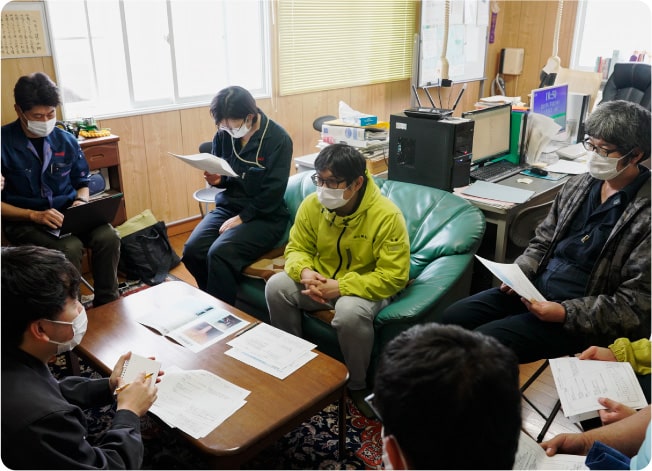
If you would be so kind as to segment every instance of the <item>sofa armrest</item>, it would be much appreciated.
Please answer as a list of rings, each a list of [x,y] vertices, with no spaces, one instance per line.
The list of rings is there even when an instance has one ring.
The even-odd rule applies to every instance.
[[[461,288],[462,280],[473,262],[473,253],[466,253],[441,257],[431,262],[413,282],[399,294],[399,296],[376,316],[374,323],[377,328],[381,326],[402,323],[416,324],[422,322],[435,321],[438,314],[454,300],[468,295],[468,287],[462,288],[464,292],[451,293]]]

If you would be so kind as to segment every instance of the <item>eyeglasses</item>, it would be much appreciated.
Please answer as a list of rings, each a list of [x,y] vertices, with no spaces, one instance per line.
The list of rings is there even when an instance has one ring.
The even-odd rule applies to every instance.
[[[218,130],[223,131],[232,132],[230,133],[238,132],[246,122],[246,118],[237,129],[234,129],[228,126],[221,124],[218,126]]]
[[[314,185],[320,187],[325,185],[328,189],[337,189],[341,183],[345,182],[347,180],[343,179],[338,180],[336,179],[323,179],[319,177],[317,173],[316,173],[311,176],[311,180]]]
[[[381,415],[378,411],[374,404],[375,395],[376,394],[372,393],[371,394],[365,397],[364,399],[366,403],[367,403],[374,413],[378,419],[378,420],[382,422],[383,421]]]
[[[596,146],[590,142],[590,137],[587,136],[582,143],[585,149],[591,152],[596,152],[599,156],[603,157],[607,157],[611,154],[618,152],[622,154],[625,153],[621,149],[617,148],[611,150]]]

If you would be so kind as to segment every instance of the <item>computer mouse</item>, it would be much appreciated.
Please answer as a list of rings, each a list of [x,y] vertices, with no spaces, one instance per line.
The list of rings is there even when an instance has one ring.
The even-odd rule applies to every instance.
[[[529,170],[531,174],[539,176],[546,176],[548,175],[548,171],[538,167],[533,167],[529,169]]]

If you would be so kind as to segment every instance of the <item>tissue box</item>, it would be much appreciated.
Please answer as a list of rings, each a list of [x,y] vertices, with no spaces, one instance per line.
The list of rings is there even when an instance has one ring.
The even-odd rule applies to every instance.
[[[348,118],[347,121],[352,120],[352,124],[356,125],[357,126],[365,126],[377,124],[378,120],[377,116],[373,115],[366,115],[364,116],[352,118]]]

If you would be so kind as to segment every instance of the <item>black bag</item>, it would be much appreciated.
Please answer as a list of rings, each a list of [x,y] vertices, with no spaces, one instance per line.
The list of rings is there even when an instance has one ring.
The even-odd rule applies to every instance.
[[[138,279],[151,286],[159,284],[164,281],[170,270],[180,264],[180,259],[170,244],[165,224],[162,220],[152,225],[131,234],[121,239],[121,251],[119,265],[119,270],[132,280]]]

